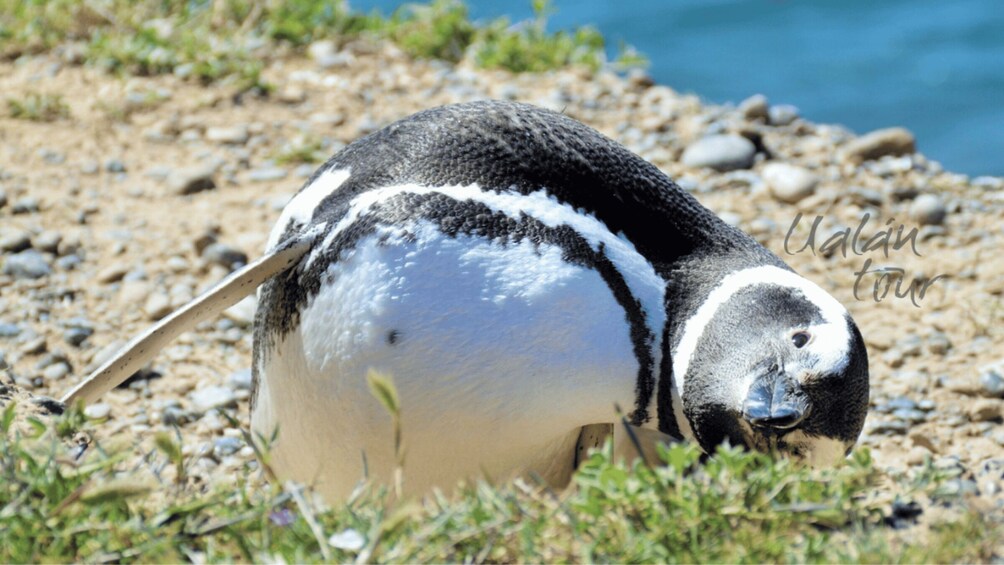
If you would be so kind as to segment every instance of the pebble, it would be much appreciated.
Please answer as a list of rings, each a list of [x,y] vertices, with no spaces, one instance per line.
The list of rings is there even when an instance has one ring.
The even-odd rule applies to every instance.
[[[100,169],[100,165],[98,161],[92,159],[88,159],[81,163],[80,168],[81,173],[87,175],[93,175],[98,173]]]
[[[211,127],[206,129],[205,137],[208,141],[212,142],[236,145],[242,145],[246,143],[250,136],[247,125],[236,125],[238,126],[220,127]]]
[[[901,435],[906,433],[910,426],[905,422],[901,420],[875,421],[869,425],[869,433],[874,434],[882,434]]]
[[[891,414],[895,417],[911,423],[920,423],[927,420],[927,414],[922,411],[914,409],[898,409]]]
[[[239,326],[244,327],[248,327],[253,323],[257,305],[255,295],[251,294],[229,308],[223,312],[224,317],[230,320]]]
[[[866,161],[875,160],[888,155],[896,156],[915,153],[915,139],[912,133],[904,128],[895,127],[873,131],[849,142],[845,145],[841,153],[843,160],[856,164]]]
[[[50,275],[52,271],[51,267],[43,255],[36,250],[28,249],[8,257],[4,264],[2,271],[5,274],[10,275],[17,279],[36,279]]]
[[[695,168],[707,167],[719,171],[726,171],[740,169],[749,169],[753,164],[756,149],[752,142],[742,136],[731,134],[720,134],[706,137],[699,140],[687,147],[681,158],[682,164],[688,167]]]
[[[228,407],[236,404],[236,397],[233,391],[227,387],[215,386],[210,386],[194,391],[190,396],[193,406],[193,410],[201,414],[213,409]]]
[[[149,295],[144,305],[143,310],[149,320],[155,321],[159,320],[170,313],[172,310],[170,297],[166,294],[158,291]]]
[[[819,178],[810,171],[804,168],[783,163],[768,163],[762,168],[761,175],[771,194],[779,201],[792,204],[796,203],[813,194],[819,182]]]
[[[798,108],[792,105],[784,104],[771,106],[769,110],[769,124],[775,126],[785,126],[791,124],[800,117]]]
[[[124,263],[114,263],[102,269],[98,273],[95,278],[96,281],[103,284],[108,284],[121,281],[130,270],[130,267]]]
[[[167,177],[167,186],[170,193],[178,195],[187,195],[192,194],[206,190],[215,189],[217,185],[214,179],[215,170],[211,167],[203,167],[205,166],[172,170]]]
[[[63,336],[64,341],[73,346],[80,347],[93,333],[93,328],[73,327],[64,331]]]
[[[64,362],[60,362],[48,366],[44,369],[42,374],[43,378],[49,381],[59,380],[68,375],[71,371],[70,366]]]
[[[13,214],[25,214],[38,212],[40,208],[39,201],[33,197],[24,197],[15,202],[12,207],[11,210]]]
[[[738,109],[745,119],[751,121],[767,121],[769,116],[768,111],[769,104],[767,98],[762,94],[756,94],[744,100],[740,104]]]
[[[106,161],[104,167],[107,172],[114,173],[122,173],[127,171],[126,167],[123,161],[114,158]]]
[[[0,208],[3,208],[8,202],[8,197],[5,191],[4,190],[0,190]]]
[[[952,345],[951,341],[947,335],[941,332],[935,332],[930,335],[927,340],[927,348],[930,353],[937,355],[944,355],[951,349]]]
[[[46,252],[52,253],[56,253],[63,236],[58,231],[49,230],[45,230],[33,238],[32,245],[35,249]]]
[[[947,209],[941,198],[933,194],[923,194],[914,199],[910,207],[910,216],[921,225],[939,225],[943,223],[947,214]]]
[[[92,420],[102,420],[107,419],[110,415],[112,407],[106,403],[95,403],[85,407],[83,412],[85,417]]]
[[[264,167],[247,172],[247,179],[254,182],[267,182],[285,179],[288,173],[285,169],[277,167]]]
[[[32,355],[44,353],[47,349],[47,344],[44,336],[40,336],[24,342],[19,349],[24,354]]]
[[[243,446],[243,442],[237,438],[227,436],[218,438],[214,441],[213,452],[214,457],[219,460],[227,456],[232,455],[240,450]]]
[[[213,263],[218,264],[231,270],[247,264],[248,258],[246,254],[242,251],[226,244],[225,243],[212,243],[203,248],[201,255],[204,259]]]
[[[0,251],[11,253],[16,253],[31,248],[31,242],[30,234],[24,231],[13,231],[0,236]]]
[[[989,368],[980,374],[980,379],[981,395],[994,398],[1004,398],[1004,376],[995,368]]]
[[[233,372],[228,379],[228,383],[234,390],[250,390],[252,385],[253,375],[251,368],[246,368]]]
[[[976,422],[983,422],[1000,420],[1002,416],[1002,400],[981,398],[976,400],[969,406],[968,410],[971,421]]]
[[[4,322],[0,322],[0,338],[9,338],[18,336],[22,330],[18,325],[11,323]]]

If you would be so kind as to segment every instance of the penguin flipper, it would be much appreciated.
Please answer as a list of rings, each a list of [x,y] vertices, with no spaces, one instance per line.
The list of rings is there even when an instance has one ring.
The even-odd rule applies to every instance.
[[[63,396],[62,402],[69,406],[79,402],[90,403],[121,383],[152,359],[157,353],[184,332],[190,330],[203,321],[214,317],[252,293],[265,281],[294,267],[311,248],[314,238],[310,233],[282,242],[260,258],[230,274],[219,283],[158,322],[133,339],[71,390]]]

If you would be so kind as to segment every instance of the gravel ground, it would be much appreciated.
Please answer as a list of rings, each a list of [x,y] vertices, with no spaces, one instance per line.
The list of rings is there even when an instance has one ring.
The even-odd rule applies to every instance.
[[[896,128],[856,137],[841,126],[814,124],[800,118],[797,109],[755,95],[737,107],[711,106],[633,73],[627,77],[570,70],[542,75],[516,75],[410,60],[390,45],[357,42],[336,53],[321,44],[310,50],[317,59],[285,59],[268,67],[263,77],[278,87],[271,96],[237,95],[227,86],[202,87],[171,76],[123,79],[62,62],[57,54],[0,63],[4,98],[19,99],[31,93],[61,94],[70,115],[49,123],[0,118],[0,364],[6,387],[0,403],[15,394],[59,397],[120,344],[263,250],[267,233],[285,203],[322,159],[360,136],[425,107],[488,97],[514,99],[560,110],[595,127],[657,165],[724,218],[746,230],[848,306],[863,332],[871,360],[872,408],[861,443],[871,447],[878,465],[891,473],[915,471],[927,462],[959,473],[949,484],[998,517],[1004,514],[1004,328],[1004,262],[1000,258],[1004,221],[1004,179],[953,174],[918,152],[911,132]],[[222,412],[247,426],[253,301],[247,300],[169,346],[145,372],[86,411],[99,435],[134,441],[139,459],[156,431],[180,426],[186,452],[198,458],[192,474],[207,483],[233,482],[237,470],[255,466],[253,452]],[[813,247],[806,244],[818,216]]]

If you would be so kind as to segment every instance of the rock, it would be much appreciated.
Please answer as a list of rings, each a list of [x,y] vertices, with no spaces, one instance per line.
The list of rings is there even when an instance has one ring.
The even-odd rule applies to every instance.
[[[107,172],[114,173],[122,173],[126,171],[126,167],[124,163],[119,159],[114,159],[114,158],[106,161],[104,168]]]
[[[81,163],[80,168],[81,173],[85,175],[92,175],[97,174],[100,170],[100,165],[98,161],[93,159],[88,159]]]
[[[31,248],[31,238],[28,232],[19,230],[6,233],[0,237],[0,251],[10,253],[16,253]]]
[[[170,297],[166,294],[158,291],[150,294],[145,303],[143,309],[149,319],[155,321],[160,319],[169,314],[172,310]]]
[[[998,370],[994,368],[988,368],[980,376],[980,393],[984,396],[995,398],[1004,398],[1004,378]]]
[[[47,344],[44,336],[40,336],[24,342],[19,349],[20,352],[29,355],[34,355],[44,353],[47,349]]]
[[[229,127],[211,127],[206,129],[205,136],[207,141],[235,145],[242,145],[246,143],[250,136],[248,129],[246,125],[238,125]]]
[[[202,250],[201,255],[204,259],[213,263],[218,264],[231,270],[247,264],[248,258],[246,254],[240,250],[222,243],[210,243]]]
[[[111,406],[106,403],[98,403],[89,405],[84,408],[84,416],[89,419],[94,420],[103,420],[109,418],[111,411]]]
[[[64,331],[63,336],[64,341],[73,346],[78,347],[82,345],[84,341],[93,334],[93,328],[73,327]]]
[[[0,322],[0,338],[9,338],[18,336],[21,333],[22,329],[15,324],[4,322]]]
[[[229,407],[235,405],[237,400],[233,391],[228,388],[219,386],[211,386],[194,391],[190,396],[193,406],[194,411],[201,414],[213,409]]]
[[[783,163],[768,163],[761,171],[762,178],[773,196],[779,201],[794,204],[813,194],[819,182],[819,178],[807,169]]]
[[[927,414],[922,411],[914,409],[897,409],[891,414],[895,417],[911,423],[920,423],[927,420]]]
[[[799,109],[793,105],[783,104],[771,106],[769,110],[769,124],[775,126],[785,126],[790,124],[799,118]]]
[[[8,197],[5,191],[1,190],[0,191],[0,208],[3,208],[8,202]]]
[[[45,230],[34,237],[32,241],[32,246],[38,250],[50,253],[57,253],[58,248],[63,235],[56,231],[50,230]]]
[[[305,91],[302,87],[295,85],[288,85],[278,92],[277,98],[280,102],[292,105],[299,104],[305,101],[307,96]]]
[[[238,451],[243,447],[243,442],[236,437],[219,437],[214,441],[213,454],[215,458],[219,460],[227,456],[232,455]]]
[[[246,368],[234,372],[229,376],[228,381],[229,386],[235,390],[250,390],[252,385],[253,377],[252,368]]]
[[[129,271],[130,267],[123,263],[113,263],[99,271],[95,279],[98,283],[107,284],[117,282],[122,280]]]
[[[251,294],[229,308],[223,312],[224,317],[232,321],[237,325],[243,327],[248,327],[253,323],[257,305],[255,295]]]
[[[977,400],[970,405],[968,410],[971,421],[976,422],[994,421],[1002,419],[1002,401],[995,399],[988,399],[982,398]]]
[[[20,252],[7,258],[1,271],[5,274],[10,275],[17,279],[36,279],[50,275],[52,271],[51,267],[48,262],[42,254],[35,250],[29,249]]]
[[[945,219],[947,212],[945,205],[938,196],[931,194],[923,194],[914,199],[910,208],[910,214],[912,218],[922,225],[940,225]]]
[[[196,167],[176,170],[171,172],[167,179],[168,190],[173,194],[180,195],[185,195],[192,194],[206,190],[215,189],[217,185],[214,179],[215,169],[211,167]]]
[[[915,153],[915,138],[911,132],[903,128],[889,128],[874,131],[853,140],[846,144],[841,153],[842,158],[848,162],[857,164],[866,161],[875,160],[887,155],[897,156]]]
[[[968,395],[978,395],[982,392],[982,387],[978,379],[970,376],[963,376],[949,379],[944,382],[944,387],[953,392]]]
[[[59,362],[48,366],[43,371],[42,375],[45,380],[50,381],[59,380],[68,375],[71,371],[70,366],[64,362]]]
[[[941,332],[935,332],[930,335],[927,340],[927,348],[930,353],[937,355],[944,355],[951,349],[952,344],[947,335]]]
[[[40,207],[38,199],[31,197],[23,197],[14,203],[11,209],[13,214],[22,214],[35,213],[39,211]]]
[[[741,102],[738,109],[745,119],[751,121],[759,120],[766,122],[768,119],[768,100],[763,94],[755,94]]]
[[[681,161],[686,167],[697,168],[705,167],[720,171],[726,171],[740,169],[747,169],[752,166],[756,149],[752,142],[742,136],[731,134],[720,134],[706,137],[701,139],[687,147],[682,156]]]
[[[278,167],[265,167],[250,171],[247,175],[248,180],[255,182],[264,182],[280,180],[284,179],[288,174],[286,170]]]

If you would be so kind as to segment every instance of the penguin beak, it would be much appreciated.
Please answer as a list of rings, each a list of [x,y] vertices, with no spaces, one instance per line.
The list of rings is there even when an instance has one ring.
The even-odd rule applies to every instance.
[[[808,414],[810,407],[807,396],[801,388],[796,379],[780,371],[770,371],[757,377],[749,390],[743,405],[743,418],[753,427],[760,430],[782,432],[794,428],[802,422]]]

